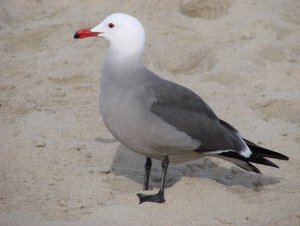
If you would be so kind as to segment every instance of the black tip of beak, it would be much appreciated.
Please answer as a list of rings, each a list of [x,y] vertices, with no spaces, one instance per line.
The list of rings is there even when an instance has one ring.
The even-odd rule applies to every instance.
[[[80,37],[77,31],[74,35],[74,39],[79,39]]]

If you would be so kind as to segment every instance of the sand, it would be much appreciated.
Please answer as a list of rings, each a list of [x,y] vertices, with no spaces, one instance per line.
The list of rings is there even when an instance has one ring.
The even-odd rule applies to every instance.
[[[0,5],[0,49],[1,53],[0,102],[0,226],[23,225],[217,225],[283,225],[292,226],[300,225],[300,23],[300,2],[296,0],[263,0],[259,1],[225,0],[140,1],[92,0],[83,1],[1,0]],[[264,175],[251,174],[221,160],[207,158],[192,162],[170,166],[166,191],[167,202],[163,204],[147,203],[139,205],[136,194],[142,190],[144,157],[137,155],[118,143],[104,126],[98,110],[98,101],[100,70],[107,47],[105,41],[95,38],[74,41],[73,36],[78,29],[96,25],[113,12],[126,12],[140,19],[147,32],[147,43],[143,62],[152,70],[164,77],[191,88],[208,102],[220,118],[229,122],[241,131],[242,135],[266,147],[284,153],[290,157],[290,161],[274,161],[281,169],[259,166]],[[159,186],[161,164],[155,161],[151,178],[151,193],[156,192]]]

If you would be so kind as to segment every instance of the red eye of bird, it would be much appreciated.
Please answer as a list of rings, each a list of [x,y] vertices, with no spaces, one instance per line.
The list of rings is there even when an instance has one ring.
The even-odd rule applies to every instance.
[[[109,28],[113,28],[115,25],[112,23],[110,23],[108,24]]]

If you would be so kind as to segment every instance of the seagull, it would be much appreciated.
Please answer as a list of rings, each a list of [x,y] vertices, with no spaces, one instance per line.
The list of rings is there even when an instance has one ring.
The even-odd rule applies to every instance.
[[[100,112],[107,128],[118,141],[131,150],[146,157],[143,190],[148,190],[150,173],[153,159],[161,161],[162,173],[160,188],[157,194],[147,194],[137,193],[140,203],[147,202],[165,203],[164,191],[168,166],[170,162],[176,163],[194,160],[206,156],[217,157],[229,161],[245,170],[257,173],[262,173],[252,163],[260,164],[280,168],[266,158],[271,158],[283,160],[289,160],[287,156],[260,146],[242,137],[238,131],[228,123],[218,118],[212,109],[205,103],[203,99],[194,92],[187,88],[162,78],[144,66],[141,60],[146,38],[145,31],[139,20],[132,16],[122,13],[116,13],[107,17],[98,25],[93,28],[81,29],[75,33],[74,38],[79,39],[96,36],[102,37],[108,41],[109,47],[103,64],[100,82]]]

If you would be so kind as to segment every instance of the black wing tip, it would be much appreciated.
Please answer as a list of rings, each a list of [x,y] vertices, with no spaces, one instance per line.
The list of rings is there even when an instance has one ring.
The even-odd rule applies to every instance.
[[[282,160],[287,160],[285,161],[289,160],[289,157],[284,155],[281,155],[283,156],[279,159]]]
[[[277,168],[279,168],[279,166],[267,159],[260,155],[252,154],[251,154],[249,158],[244,157],[239,154],[239,153],[232,151],[228,151],[217,154],[220,156],[233,159],[237,159],[246,163],[247,163],[251,170],[250,171],[253,171],[257,173],[261,174],[260,170],[251,164],[251,163],[255,163],[272,167]],[[245,168],[240,165],[237,166],[239,166],[249,171],[250,170],[246,168]]]
[[[247,162],[247,164],[251,167],[252,171],[258,174],[262,174],[262,172],[257,168],[253,165],[251,163]]]
[[[275,168],[279,168],[279,166],[269,160],[268,160],[263,157],[261,157],[261,158],[263,162],[264,163],[258,162],[256,163],[261,164],[262,164],[270,166]]]
[[[246,144],[254,154],[262,156],[268,158],[270,158],[282,160],[289,160],[289,157],[285,155],[278,152],[273,151],[259,146],[256,144],[248,140],[243,138],[243,139]]]

